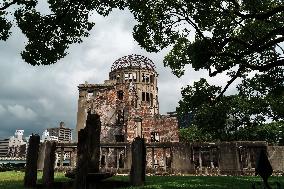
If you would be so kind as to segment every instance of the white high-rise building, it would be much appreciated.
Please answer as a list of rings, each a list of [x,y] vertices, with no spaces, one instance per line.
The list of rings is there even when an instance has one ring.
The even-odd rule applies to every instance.
[[[42,139],[41,142],[48,141],[58,141],[58,137],[54,136],[50,136],[49,133],[49,131],[47,130],[45,130],[42,135]]]
[[[24,130],[16,130],[15,135],[16,136],[11,136],[9,139],[9,149],[8,156],[11,157],[20,157],[25,156],[26,150],[26,148],[27,142],[23,140]]]

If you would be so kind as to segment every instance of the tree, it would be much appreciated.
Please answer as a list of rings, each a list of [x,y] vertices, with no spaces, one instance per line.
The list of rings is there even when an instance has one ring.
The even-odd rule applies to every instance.
[[[164,60],[164,64],[170,67],[177,76],[183,75],[185,65],[190,64],[194,70],[207,69],[209,76],[213,77],[224,72],[228,74],[231,78],[223,89],[218,93],[217,100],[221,97],[230,85],[238,78],[246,79],[249,73],[256,70],[261,75],[266,75],[271,69],[283,67],[284,63],[283,49],[281,44],[284,40],[284,6],[282,1],[276,0],[253,0],[249,1],[231,0],[167,0],[163,1],[141,0],[129,0],[129,8],[138,22],[134,29],[134,37],[142,47],[151,52],[156,52],[168,46],[174,46]],[[194,32],[194,40],[191,39]]]
[[[183,75],[187,64],[197,71],[203,69],[207,70],[210,78],[225,72],[230,78],[222,89],[220,86],[210,86],[205,79],[201,79],[192,86],[185,87],[182,92],[182,98],[177,109],[180,116],[189,112],[193,115],[192,124],[205,132],[210,132],[213,138],[221,140],[235,140],[234,134],[242,128],[254,129],[263,125],[266,119],[270,118],[275,121],[283,120],[284,116],[284,69],[284,51],[283,47],[284,35],[284,8],[283,1],[275,0],[254,0],[250,1],[230,0],[167,0],[163,1],[141,0],[129,0],[129,8],[138,22],[134,29],[134,37],[142,47],[151,52],[157,52],[166,47],[173,47],[164,60],[164,64],[172,69],[173,73],[179,77]],[[238,94],[227,96],[223,96],[229,86],[238,78],[242,82],[237,86]]]
[[[180,141],[183,142],[201,142],[214,141],[214,140],[210,134],[210,133],[205,132],[201,129],[194,125],[189,126],[191,127],[185,128],[180,129]]]
[[[89,36],[89,31],[93,28],[94,23],[89,21],[89,16],[95,11],[102,15],[106,16],[114,8],[124,8],[124,1],[118,1],[91,0],[87,1],[67,0],[55,1],[57,0],[47,0],[49,8],[50,14],[46,14],[40,13],[37,9],[38,0],[3,0],[0,4],[0,40],[7,40],[11,33],[12,24],[15,20],[18,26],[28,39],[28,43],[26,45],[25,50],[21,52],[22,58],[28,63],[32,65],[49,65],[55,63],[66,55],[66,51],[70,45],[70,44],[82,42],[82,38]]]
[[[207,138],[206,141],[215,140],[227,141],[240,140],[267,140],[268,142],[275,143],[279,140],[280,131],[282,132],[281,124],[283,127],[283,106],[279,102],[283,103],[283,80],[281,85],[276,81],[272,81],[276,84],[273,86],[269,85],[269,92],[265,87],[265,85],[260,86],[255,83],[259,83],[259,79],[265,79],[261,77],[250,80],[245,80],[245,88],[242,83],[239,86],[241,93],[235,95],[225,96],[221,97],[217,102],[212,100],[218,95],[221,88],[216,86],[210,86],[204,78],[197,82],[194,82],[193,86],[187,86],[182,91],[182,98],[177,109],[178,115],[181,116],[189,112],[192,115],[190,124],[187,129],[181,131],[181,138],[189,141],[200,140],[205,140],[199,134],[206,134]],[[265,123],[268,118],[275,122],[269,124]],[[273,77],[272,74],[265,78],[266,82],[269,82],[269,76]]]

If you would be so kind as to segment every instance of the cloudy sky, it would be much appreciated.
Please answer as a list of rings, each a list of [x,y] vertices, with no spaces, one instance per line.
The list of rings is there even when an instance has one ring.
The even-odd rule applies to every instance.
[[[164,67],[162,62],[164,57],[170,49],[166,49],[158,53],[148,53],[139,46],[132,36],[132,31],[135,21],[130,12],[117,10],[112,12],[108,17],[103,17],[95,14],[93,18],[96,24],[89,37],[84,39],[84,43],[72,45],[67,56],[54,65],[46,66],[31,66],[23,61],[20,56],[20,52],[24,49],[26,39],[24,35],[15,27],[12,35],[7,42],[0,41],[0,138],[5,138],[13,135],[16,129],[25,129],[25,136],[33,133],[37,133],[41,134],[45,128],[58,126],[60,121],[64,121],[68,127],[75,128],[76,124],[77,103],[78,93],[77,86],[86,81],[90,83],[101,83],[108,78],[108,73],[113,62],[123,56],[130,54],[140,54],[152,59],[156,66],[159,74],[158,83],[159,90],[160,112],[165,113],[169,111],[174,111],[181,97],[180,92],[182,87],[192,83],[202,77],[208,78],[205,71],[195,72],[188,67],[184,77],[178,78],[172,74],[170,69]],[[216,84],[225,83],[225,75],[210,80],[210,84]],[[235,91],[232,87],[229,91]]]

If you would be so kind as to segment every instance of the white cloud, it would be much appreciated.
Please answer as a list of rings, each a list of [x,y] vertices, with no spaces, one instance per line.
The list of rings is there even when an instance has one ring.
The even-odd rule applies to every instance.
[[[0,104],[0,115],[3,115],[6,111],[5,107],[4,106]]]
[[[49,100],[45,98],[40,98],[39,100],[38,98],[38,103],[42,105],[43,108],[47,111],[52,111],[54,107],[54,102]]]
[[[32,120],[36,118],[37,116],[37,114],[31,109],[17,104],[15,105],[8,105],[7,109],[8,109],[9,112],[17,118],[25,120]]]
[[[206,71],[195,72],[188,65],[184,77],[178,78],[172,74],[170,68],[165,68],[163,64],[163,58],[169,52],[170,48],[165,49],[158,53],[149,53],[142,49],[132,37],[132,30],[136,22],[129,11],[122,11],[114,10],[108,17],[104,17],[94,14],[92,19],[96,24],[89,37],[83,39],[83,43],[71,45],[68,51],[68,55],[57,63],[49,66],[32,66],[24,62],[20,57],[20,53],[24,48],[26,38],[18,29],[14,29],[11,37],[6,41],[0,41],[0,114],[4,115],[7,110],[10,114],[7,117],[1,124],[0,139],[3,134],[9,132],[13,133],[12,128],[19,125],[29,133],[34,132],[41,133],[47,127],[51,125],[55,126],[61,121],[65,121],[68,127],[75,128],[76,123],[78,92],[77,86],[86,81],[90,83],[101,83],[108,78],[108,74],[112,64],[116,59],[129,54],[140,54],[150,58],[156,65],[156,70],[159,74],[158,82],[160,107],[160,113],[165,113],[169,111],[174,111],[181,97],[181,88],[196,81],[201,77],[208,78]],[[213,84],[224,85],[227,78],[219,77],[214,81],[210,78]]]

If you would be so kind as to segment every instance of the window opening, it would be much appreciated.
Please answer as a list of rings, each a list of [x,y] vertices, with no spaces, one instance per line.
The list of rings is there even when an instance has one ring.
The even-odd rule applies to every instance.
[[[146,93],[146,101],[149,102],[150,102],[150,93]]]
[[[142,92],[142,101],[145,101],[145,92]]]
[[[121,90],[117,92],[117,97],[119,100],[123,100],[123,91]]]
[[[119,168],[124,168],[124,161],[123,154],[120,154],[119,157]]]
[[[120,76],[119,74],[116,76],[116,80],[120,80]]]
[[[127,73],[125,73],[124,76],[125,81],[127,81],[129,78],[129,74]]]
[[[150,78],[150,83],[154,83],[154,75],[151,75]]]
[[[160,137],[158,132],[151,132],[151,142],[159,142],[160,141]]]
[[[142,73],[142,82],[145,82],[145,75],[146,74]]]
[[[106,164],[106,160],[105,155],[102,155],[101,158],[101,165],[103,168]]]

